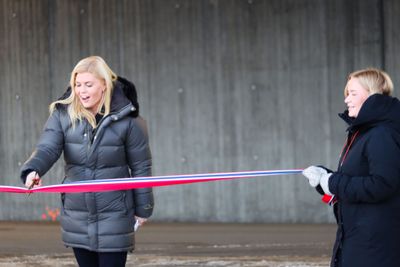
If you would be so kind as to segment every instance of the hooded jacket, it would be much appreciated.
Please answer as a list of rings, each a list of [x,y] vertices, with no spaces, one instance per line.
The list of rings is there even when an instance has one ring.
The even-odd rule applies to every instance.
[[[349,124],[348,131],[349,135],[348,140],[344,148],[339,164],[338,171],[333,173],[329,180],[329,190],[339,199],[334,208],[338,224],[337,236],[334,248],[331,266],[350,267],[358,266],[369,267],[387,267],[400,266],[399,241],[400,237],[400,103],[398,99],[378,94],[374,94],[365,101],[358,115],[355,119],[350,118],[347,112],[339,115]]]
[[[89,180],[143,176],[151,176],[151,158],[145,121],[139,116],[136,91],[132,83],[120,77],[115,83],[111,103],[111,112],[100,120],[95,130],[85,119],[72,125],[65,105],[58,105],[47,121],[43,132],[34,152],[21,168],[21,177],[24,182],[28,173],[34,170],[42,177],[57,160],[63,151],[65,164],[65,177],[62,183],[83,180]],[[135,216],[147,218],[152,214],[154,204],[152,188],[144,188],[125,191],[117,191],[61,194],[61,201],[62,206],[60,219],[62,230],[62,238],[66,246],[70,247],[87,249],[91,251],[104,252],[130,251],[134,249],[134,230]],[[71,92],[70,87],[63,97],[68,96]]]

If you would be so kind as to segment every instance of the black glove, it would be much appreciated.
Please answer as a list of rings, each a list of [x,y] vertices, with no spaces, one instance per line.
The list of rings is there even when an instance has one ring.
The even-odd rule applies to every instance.
[[[318,193],[323,196],[324,194],[325,196],[325,193],[322,188],[321,185],[317,185],[315,188]]]
[[[333,171],[329,169],[324,166],[320,165],[318,165],[316,166],[324,169],[329,173],[333,173]]]

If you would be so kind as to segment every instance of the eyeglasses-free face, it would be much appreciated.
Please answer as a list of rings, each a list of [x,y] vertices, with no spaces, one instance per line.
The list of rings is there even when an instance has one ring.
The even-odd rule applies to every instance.
[[[88,72],[83,73],[78,73],[75,80],[75,86],[74,90],[77,97],[78,96],[81,103],[83,107],[87,109],[95,115],[98,111],[98,107],[102,100],[104,92],[106,88],[104,80],[99,79],[92,74]]]
[[[366,89],[362,87],[357,78],[353,77],[348,81],[347,86],[347,95],[344,101],[348,108],[348,113],[349,117],[351,117],[356,118],[358,115],[361,108],[363,104],[367,99],[370,95],[370,94]]]

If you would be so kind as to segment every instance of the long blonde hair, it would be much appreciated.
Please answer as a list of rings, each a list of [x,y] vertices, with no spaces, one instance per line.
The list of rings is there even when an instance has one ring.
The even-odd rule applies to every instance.
[[[111,99],[113,88],[113,82],[117,80],[117,76],[110,68],[104,60],[104,59],[98,56],[91,56],[80,60],[74,68],[71,74],[70,81],[71,92],[70,96],[65,99],[55,101],[49,105],[50,114],[55,110],[57,104],[61,104],[68,105],[68,113],[73,126],[78,121],[85,119],[95,128],[97,125],[95,117],[90,111],[83,107],[78,97],[76,97],[75,90],[75,83],[77,74],[87,72],[104,81],[106,86],[105,92],[100,104],[98,106],[97,114],[104,110],[102,115],[106,115],[110,113]]]
[[[385,72],[381,70],[374,68],[368,68],[352,72],[348,77],[348,81],[352,78],[357,78],[362,87],[368,91],[370,95],[375,94],[381,94],[391,96],[393,92],[393,83],[389,75]],[[345,86],[344,93],[345,97],[347,97],[349,93],[348,90],[348,85]]]

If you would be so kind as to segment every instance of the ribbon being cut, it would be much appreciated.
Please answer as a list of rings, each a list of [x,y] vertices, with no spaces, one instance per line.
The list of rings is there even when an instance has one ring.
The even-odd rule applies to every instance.
[[[13,186],[0,186],[0,192],[17,193],[70,193],[93,192],[120,190],[126,190],[138,188],[164,186],[204,182],[223,180],[230,180],[244,178],[295,174],[299,174],[303,171],[300,169],[290,169],[286,170],[277,170],[255,171],[230,172],[222,173],[208,173],[198,174],[176,175],[142,177],[105,179],[93,180],[86,180],[75,182],[37,187],[30,189]]]

